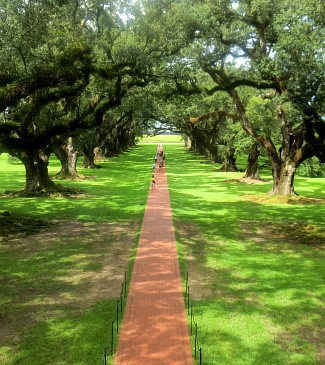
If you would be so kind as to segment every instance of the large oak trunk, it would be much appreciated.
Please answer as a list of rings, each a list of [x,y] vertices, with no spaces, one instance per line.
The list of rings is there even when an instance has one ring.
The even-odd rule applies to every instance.
[[[48,169],[49,157],[40,150],[36,150],[34,151],[22,152],[19,157],[23,163],[25,167],[26,173],[26,182],[24,191],[28,194],[41,191],[51,191],[56,189],[56,185],[54,183],[50,178],[48,174]]]
[[[212,161],[216,163],[221,163],[222,161],[222,160],[219,153],[218,145],[215,143],[210,145],[209,151],[210,155],[209,156]]]
[[[55,154],[60,161],[61,165],[61,169],[58,175],[63,178],[74,178],[78,176],[77,167],[76,168],[77,163],[78,153],[74,148],[72,139],[73,138],[69,137],[66,145],[56,148],[55,153]]]
[[[296,194],[294,190],[294,178],[296,170],[296,164],[292,161],[288,160],[278,165],[272,163],[273,186],[272,187],[271,194],[276,195],[292,196]]]
[[[185,146],[186,147],[190,150],[192,150],[192,139],[190,137],[186,136],[184,137],[182,138],[184,138]]]
[[[95,152],[93,148],[85,148],[84,146],[83,151],[83,158],[84,156],[82,167],[87,168],[94,169],[99,168],[99,166],[95,164]]]
[[[235,149],[231,147],[232,148],[228,148],[225,155],[222,168],[219,170],[223,171],[234,172],[238,171],[238,169],[236,165]]]
[[[85,168],[95,169],[99,167],[96,165],[94,160],[95,156],[94,154],[88,154],[84,153],[83,156],[83,162],[82,167]]]
[[[260,153],[259,149],[257,144],[254,144],[250,149],[247,161],[247,165],[245,173],[243,177],[245,179],[261,180],[260,179],[258,165],[258,160]]]
[[[304,145],[304,136],[305,130],[302,125],[299,129],[295,129],[295,134],[290,128],[290,120],[287,121],[285,113],[280,105],[277,109],[278,118],[282,137],[281,146],[279,150],[276,149],[276,145],[271,138],[255,129],[247,117],[244,106],[236,90],[232,90],[229,92],[234,102],[237,110],[240,117],[240,121],[245,131],[256,140],[259,144],[264,145],[266,151],[270,159],[272,169],[273,181],[272,194],[277,195],[291,196],[296,195],[294,189],[294,178],[296,170],[301,163],[308,158],[313,156],[313,150],[308,146]]]

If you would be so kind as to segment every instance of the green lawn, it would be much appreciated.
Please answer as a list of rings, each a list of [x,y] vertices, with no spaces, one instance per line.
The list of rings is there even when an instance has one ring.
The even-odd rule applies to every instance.
[[[168,178],[182,274],[185,282],[186,272],[189,272],[190,297],[195,321],[198,325],[198,341],[202,351],[203,364],[244,365],[317,365],[324,364],[325,328],[325,248],[324,204],[317,200],[305,199],[287,201],[265,198],[272,183],[246,185],[234,182],[242,173],[222,173],[217,171],[216,166],[185,150],[183,146],[162,141],[165,147]],[[9,198],[4,195],[0,196],[0,210],[25,217],[48,219],[53,225],[36,233],[0,237],[0,363],[4,365],[80,365],[103,364],[104,347],[110,348],[111,322],[114,318],[125,269],[130,276],[149,188],[149,178],[156,147],[150,144],[142,144],[126,153],[102,163],[103,169],[78,171],[87,178],[77,181],[59,182],[66,185],[83,189],[85,194],[75,199],[55,198]],[[7,164],[7,156],[0,155],[0,195],[9,190],[22,189],[24,184],[24,171],[21,164]],[[305,197],[325,199],[325,179],[313,179],[297,177],[295,185],[298,193]],[[54,175],[59,169],[58,161],[52,160],[49,172]],[[269,171],[262,171],[262,178],[270,179]]]
[[[9,211],[12,216],[20,216],[14,224],[26,232],[20,235],[0,235],[0,365],[77,365],[103,364],[105,346],[111,354],[111,322],[114,321],[114,344],[116,340],[116,310],[122,287],[125,270],[129,281],[149,189],[149,181],[155,148],[149,145],[134,148],[128,152],[101,164],[103,168],[94,170],[88,169],[78,169],[85,178],[79,181],[56,181],[68,186],[84,189],[85,194],[75,199],[57,198],[9,198],[2,194],[7,190],[18,190],[23,188],[25,179],[23,166],[19,163],[9,164],[6,154],[0,155],[0,212]],[[53,224],[36,234],[22,224],[27,218],[48,220]],[[52,160],[49,169],[52,175],[59,171],[58,161]],[[0,227],[3,221],[7,216],[0,215]]]
[[[181,259],[181,267],[184,279],[189,272],[190,295],[195,319],[198,325],[198,336],[204,364],[247,365],[325,364],[325,331],[325,228],[324,224],[325,204],[313,204],[307,199],[288,202],[263,199],[271,187],[271,183],[249,185],[225,181],[240,177],[242,173],[217,173],[215,166],[179,147],[169,146],[168,177],[173,213]],[[297,177],[295,185],[298,193],[305,196],[325,199],[325,179],[310,179]],[[268,180],[268,171],[261,175]]]
[[[150,173],[155,151],[153,146],[135,147],[129,152],[113,158],[106,162],[98,163],[104,168],[98,169],[78,169],[79,173],[86,178],[82,180],[65,182],[55,181],[65,185],[86,190],[86,195],[78,199],[55,199],[33,198],[11,199],[0,199],[0,210],[8,210],[14,213],[26,214],[38,216],[40,215],[48,217],[72,218],[101,221],[106,220],[114,221],[119,220],[142,219],[143,211],[147,196],[148,178],[146,172]],[[7,165],[7,155],[0,155],[0,194],[7,190],[23,189],[25,180],[24,167],[20,164]],[[51,176],[60,171],[58,161],[54,160],[50,163],[49,170]]]
[[[140,139],[139,143],[152,143],[156,144],[161,143],[180,143],[184,145],[184,142],[181,135],[175,134],[159,134],[161,135],[150,136],[146,136]]]

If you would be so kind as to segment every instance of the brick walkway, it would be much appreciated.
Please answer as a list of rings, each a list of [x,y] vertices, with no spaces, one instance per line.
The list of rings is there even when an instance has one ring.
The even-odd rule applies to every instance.
[[[156,172],[156,189],[150,189],[136,258],[131,280],[128,298],[114,362],[114,365],[193,365],[187,321],[186,317],[174,231],[173,227],[167,179],[164,169]]]

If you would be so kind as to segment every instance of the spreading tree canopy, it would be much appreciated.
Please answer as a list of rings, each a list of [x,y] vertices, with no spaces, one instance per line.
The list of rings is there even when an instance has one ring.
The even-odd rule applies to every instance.
[[[180,2],[187,5],[185,12],[195,14],[197,20],[195,31],[195,40],[182,49],[182,56],[179,60],[207,73],[214,84],[208,87],[196,80],[202,91],[209,95],[226,92],[234,104],[243,129],[261,145],[265,148],[271,163],[274,182],[272,192],[276,194],[294,195],[294,175],[299,165],[308,158],[316,155],[323,163],[325,159],[324,84],[325,57],[324,46],[325,33],[324,29],[324,3],[319,0],[304,0],[297,3],[287,0],[264,0],[214,1],[210,0],[200,1],[184,1]],[[258,117],[254,121],[253,114],[248,112],[247,88],[251,89],[250,95],[272,101],[276,123],[272,123],[274,129],[272,134],[266,132]]]
[[[303,161],[316,156],[320,161],[325,162],[324,81],[325,60],[324,43],[325,35],[324,2],[320,0],[304,0],[294,3],[290,0],[193,0],[159,1],[51,0],[44,2],[33,0],[0,1],[0,111],[0,152],[7,152],[21,159],[26,166],[26,190],[56,188],[47,175],[48,158],[55,148],[82,129],[106,128],[107,140],[116,141],[123,147],[141,130],[140,124],[147,125],[153,120],[161,120],[183,128],[186,135],[194,137],[204,150],[217,157],[216,144],[220,143],[220,125],[238,120],[246,133],[255,141],[254,148],[264,148],[270,160],[273,176],[273,194],[294,195],[294,178],[296,170]],[[146,95],[146,106],[139,107],[138,95]],[[191,117],[202,121],[194,126]],[[226,94],[228,102],[219,102]],[[265,111],[260,105],[268,105]],[[229,100],[233,106],[226,107]]]

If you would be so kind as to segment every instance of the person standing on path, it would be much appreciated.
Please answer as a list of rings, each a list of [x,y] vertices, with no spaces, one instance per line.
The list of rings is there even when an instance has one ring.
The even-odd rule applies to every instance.
[[[162,166],[163,167],[164,166],[165,156],[164,152],[162,151],[160,155],[160,163]]]
[[[161,152],[163,152],[163,147],[162,143],[159,143],[157,147],[157,154],[159,154],[160,156]]]
[[[155,183],[156,185],[155,176],[153,173],[150,179],[150,187],[151,189],[155,189]]]

